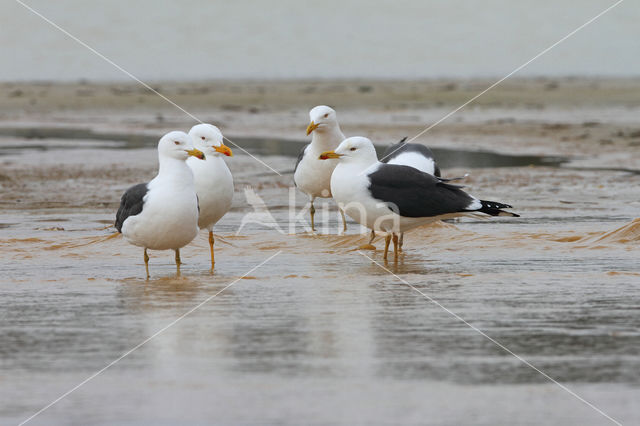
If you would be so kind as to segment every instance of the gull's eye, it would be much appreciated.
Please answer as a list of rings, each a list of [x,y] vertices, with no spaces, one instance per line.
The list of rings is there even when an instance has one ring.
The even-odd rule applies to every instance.
[[[324,113],[324,118],[328,118],[329,114],[327,112],[325,115]]]
[[[205,140],[205,137],[203,136],[200,138],[203,140]]]
[[[175,146],[176,145],[180,145],[180,142],[178,141],[174,141]]]
[[[349,151],[354,151],[358,148],[355,147],[353,147],[349,149],[351,150]]]

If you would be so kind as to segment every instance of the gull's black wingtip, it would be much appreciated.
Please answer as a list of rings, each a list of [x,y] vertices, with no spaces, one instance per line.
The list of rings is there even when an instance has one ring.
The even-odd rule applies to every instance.
[[[482,205],[482,207],[477,211],[493,216],[500,216],[517,217],[521,216],[517,214],[503,210],[504,209],[509,209],[513,208],[512,206],[507,204],[491,201],[480,200]]]

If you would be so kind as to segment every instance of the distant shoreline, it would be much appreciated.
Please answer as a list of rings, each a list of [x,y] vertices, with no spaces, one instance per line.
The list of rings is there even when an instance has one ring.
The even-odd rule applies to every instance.
[[[193,107],[217,107],[231,110],[248,105],[263,106],[309,106],[321,101],[346,106],[395,107],[437,107],[462,103],[493,84],[497,80],[483,79],[370,80],[219,80],[188,82],[165,81],[149,83],[151,87],[180,104],[185,103]],[[137,82],[6,82],[0,83],[0,113],[19,108],[28,111],[41,111],[53,107],[88,109],[135,108],[174,108],[169,104]],[[527,78],[515,77],[505,81],[473,102],[477,106],[526,106],[533,103],[562,106],[597,104],[617,104],[634,107],[640,106],[640,76],[635,78],[549,77]]]
[[[486,150],[517,155],[593,155],[602,166],[634,168],[640,167],[636,160],[624,158],[624,166],[614,155],[609,158],[596,155],[600,152],[637,152],[640,147],[640,78],[594,78],[584,77],[550,78],[530,78],[514,77],[503,82],[451,116],[449,114],[495,82],[483,79],[385,80],[253,80],[186,82],[157,82],[150,85],[181,108],[176,106],[137,83],[99,83],[85,82],[67,83],[33,82],[0,83],[0,128],[40,129],[62,127],[70,131],[80,130],[104,134],[157,134],[176,129],[188,130],[198,120],[218,125],[229,138],[304,141],[309,108],[319,104],[332,105],[337,111],[344,134],[367,136],[381,146],[407,136],[412,137],[447,115],[446,120],[420,138],[419,142],[435,147],[465,150]],[[12,138],[11,133],[5,132],[4,138]]]

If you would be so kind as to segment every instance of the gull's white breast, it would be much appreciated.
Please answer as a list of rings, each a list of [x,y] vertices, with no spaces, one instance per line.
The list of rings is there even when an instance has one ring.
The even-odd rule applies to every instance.
[[[231,207],[234,190],[233,177],[224,160],[218,156],[208,156],[205,161],[190,157],[187,161],[188,166],[192,169],[194,176],[195,189],[198,196],[200,211],[198,226],[202,229],[212,230],[213,226],[228,212]]]
[[[332,159],[326,160],[320,160],[319,157],[322,152],[315,148],[311,143],[306,149],[304,155],[297,168],[294,174],[294,180],[299,189],[312,197],[318,197],[327,198],[332,196],[331,189],[331,177],[333,172],[337,165],[337,161]]]
[[[125,220],[122,227],[122,235],[132,244],[154,250],[179,249],[192,241],[198,233],[197,221],[198,217],[197,199],[193,186],[193,181],[187,178],[187,182],[172,179],[163,179],[158,177],[149,183],[149,190],[144,198],[144,204],[142,212]]]

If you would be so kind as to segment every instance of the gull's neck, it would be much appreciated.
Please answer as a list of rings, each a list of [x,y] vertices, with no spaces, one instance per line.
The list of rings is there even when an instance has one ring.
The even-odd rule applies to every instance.
[[[222,156],[214,154],[205,154],[205,156],[206,156],[204,161],[215,166],[217,166],[221,164],[222,163],[226,165],[226,164]]]
[[[184,160],[177,159],[170,157],[159,155],[159,170],[156,179],[169,179],[182,184],[189,185],[193,185],[193,173]]]
[[[355,159],[350,159],[346,161],[340,161],[339,166],[349,170],[350,173],[359,175],[362,174],[369,169],[376,167],[380,164],[375,156],[372,157],[368,156],[367,157]]]
[[[313,132],[312,137],[311,145],[315,148],[320,152],[330,150],[334,150],[345,138],[338,124],[336,122],[335,126],[325,129],[319,132],[317,130]]]

